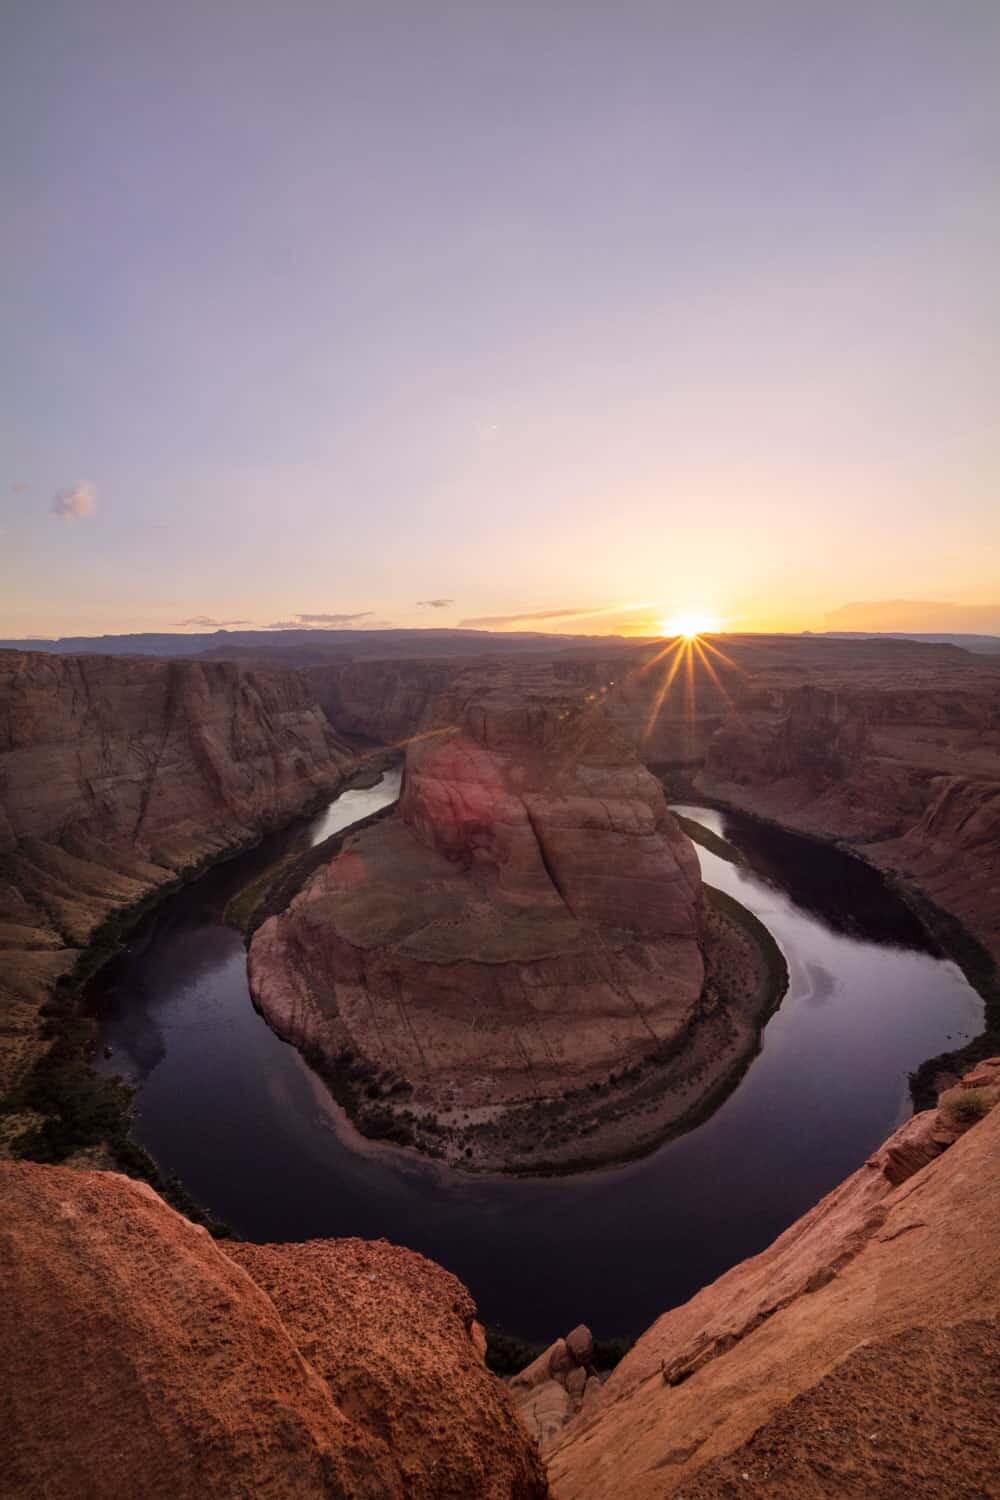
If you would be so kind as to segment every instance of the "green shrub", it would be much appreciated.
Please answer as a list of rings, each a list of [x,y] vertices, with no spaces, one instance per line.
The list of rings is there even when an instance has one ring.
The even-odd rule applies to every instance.
[[[989,1094],[983,1089],[968,1089],[945,1099],[942,1104],[945,1112],[956,1124],[969,1125],[974,1124],[990,1112],[993,1102]]]

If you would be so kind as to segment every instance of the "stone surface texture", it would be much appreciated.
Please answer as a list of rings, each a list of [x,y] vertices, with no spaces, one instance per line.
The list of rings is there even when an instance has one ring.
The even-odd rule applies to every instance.
[[[541,1465],[501,1382],[487,1372],[472,1338],[473,1303],[457,1279],[418,1255],[383,1243],[317,1241],[301,1245],[225,1247],[172,1211],[149,1188],[114,1174],[0,1163],[0,1256],[5,1294],[0,1304],[0,1492],[5,1496],[45,1495],[50,1500],[124,1500],[128,1497],[334,1497],[338,1500],[540,1500],[548,1491]]]
[[[548,1463],[557,1500],[599,1500],[616,1492],[641,1500],[665,1497],[768,1496],[902,1496],[932,1500],[995,1495],[1000,1463],[1000,1433],[994,1420],[1000,1373],[1000,1109],[957,1124],[948,1100],[936,1111],[915,1117],[862,1167],[758,1256],[740,1264],[653,1324],[610,1376],[597,1399],[555,1436]]]
[[[4,1022],[0,1050],[0,1093],[35,1054],[38,1038],[37,1013],[57,979],[70,971],[100,924],[118,908],[130,906],[190,868],[279,825],[340,786],[354,759],[294,671],[261,671],[231,663],[53,655],[0,651],[0,1013]]]
[[[697,1020],[704,986],[701,882],[695,849],[667,809],[661,789],[596,700],[562,690],[547,670],[522,668],[512,679],[502,673],[466,674],[437,702],[437,725],[409,743],[399,814],[348,838],[342,852],[315,874],[285,912],[262,925],[251,944],[249,967],[254,998],[278,1033],[333,1060],[360,1057],[384,1089],[383,1107],[457,1124],[495,1123],[497,1110],[560,1097],[682,1045]],[[518,1151],[497,1136],[491,1148],[499,1166]]]

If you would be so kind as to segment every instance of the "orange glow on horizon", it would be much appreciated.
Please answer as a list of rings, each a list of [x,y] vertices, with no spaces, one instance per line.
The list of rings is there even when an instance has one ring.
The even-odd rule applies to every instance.
[[[665,636],[680,636],[688,640],[693,640],[704,634],[718,631],[720,627],[720,620],[706,613],[696,612],[685,612],[659,621],[660,632]]]

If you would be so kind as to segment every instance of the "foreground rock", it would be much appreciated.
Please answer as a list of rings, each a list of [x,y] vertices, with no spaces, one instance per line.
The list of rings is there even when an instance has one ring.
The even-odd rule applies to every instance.
[[[38,1011],[57,981],[71,970],[109,914],[134,904],[178,875],[284,822],[339,787],[354,759],[294,672],[250,670],[237,664],[0,652],[0,1094],[25,1068],[39,1049]]]
[[[601,1388],[601,1381],[593,1364],[594,1344],[590,1329],[581,1324],[548,1347],[530,1364],[511,1379],[510,1389],[520,1419],[543,1452],[552,1445],[565,1425],[575,1415],[596,1402]]]
[[[356,1241],[223,1248],[167,1207],[149,1188],[116,1175],[0,1163],[0,1258],[5,1294],[0,1305],[0,1403],[4,1440],[0,1456],[0,1491],[4,1496],[109,1497],[291,1496],[367,1500],[466,1500],[534,1500],[547,1494],[542,1469],[500,1382],[487,1372],[476,1344],[472,1301],[457,1279],[410,1251]]]
[[[913,1497],[938,1500],[993,1495],[1000,1466],[1000,1434],[995,1421],[1000,1360],[1000,1059],[993,1059],[981,1079],[944,1095],[939,1110],[916,1116],[858,1171],[757,1257],[740,1264],[654,1324],[610,1376],[596,1403],[556,1436],[549,1469],[558,1500],[600,1500],[615,1492],[644,1500],[674,1495],[708,1500],[723,1496]]]
[[[367,1132],[411,1142],[457,1163],[502,1169],[556,1167],[614,1158],[651,1143],[738,1073],[752,1054],[774,986],[757,938],[703,898],[695,850],[666,808],[661,790],[598,704],[562,690],[549,672],[464,676],[437,704],[438,725],[409,745],[399,814],[348,839],[342,852],[316,874],[283,914],[266,922],[255,935],[248,960],[252,992],[269,1022],[321,1067]]]

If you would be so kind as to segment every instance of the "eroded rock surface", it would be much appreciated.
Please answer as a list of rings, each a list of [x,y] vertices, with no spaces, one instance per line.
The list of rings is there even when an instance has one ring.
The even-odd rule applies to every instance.
[[[594,1343],[590,1329],[581,1324],[546,1348],[539,1356],[510,1380],[510,1390],[520,1419],[543,1453],[555,1442],[566,1423],[597,1396],[602,1383],[593,1365]]]
[[[487,1372],[473,1338],[473,1302],[457,1279],[418,1255],[381,1243],[322,1241],[274,1247],[237,1244],[230,1253],[166,1206],[149,1188],[113,1174],[0,1163],[0,1263],[5,1291],[0,1303],[0,1491],[4,1496],[91,1497],[327,1497],[331,1500],[541,1500],[548,1488],[532,1445],[515,1416],[504,1385]]]
[[[723,719],[707,744],[697,786],[716,797],[804,832],[852,842],[871,863],[900,876],[954,916],[1000,960],[1000,670],[995,666],[958,662],[944,670],[930,662],[901,674],[832,671],[814,683],[793,685],[767,673],[736,686],[734,712]]]
[[[562,690],[547,671],[521,669],[515,676],[470,674],[439,699],[434,728],[409,744],[399,814],[348,839],[343,851],[316,874],[284,913],[261,926],[251,945],[249,967],[253,996],[275,1029],[319,1059],[357,1107],[391,1121],[382,1130],[464,1163],[509,1168],[621,1153],[628,1129],[651,1138],[728,1076],[753,1050],[766,976],[755,971],[752,941],[717,913],[705,915],[695,849],[667,810],[661,789],[596,702]],[[735,1006],[727,1007],[718,972],[706,986],[703,950],[709,936],[749,984]],[[649,1090],[639,1109],[622,1107],[615,1122],[597,1117],[612,1077]],[[642,1069],[669,1062],[675,1069],[667,1089]]]
[[[618,1492],[640,1499],[745,1495],[969,1497],[993,1492],[983,1483],[998,1472],[1000,1438],[994,1421],[1000,1336],[1000,1059],[985,1080],[944,1096],[939,1110],[915,1116],[859,1170],[758,1256],[740,1264],[653,1325],[609,1377],[596,1402],[557,1436],[549,1468],[558,1500],[597,1500]],[[924,1421],[941,1446],[929,1452]],[[953,1420],[962,1439],[943,1437]],[[948,1365],[952,1357],[969,1362],[961,1371]],[[976,1095],[973,1107],[962,1106],[961,1095]]]
[[[231,663],[0,653],[0,1093],[38,1049],[37,1013],[57,979],[71,970],[99,925],[116,909],[131,905],[184,871],[287,820],[324,795],[334,795],[354,759],[296,673],[250,669]]]

